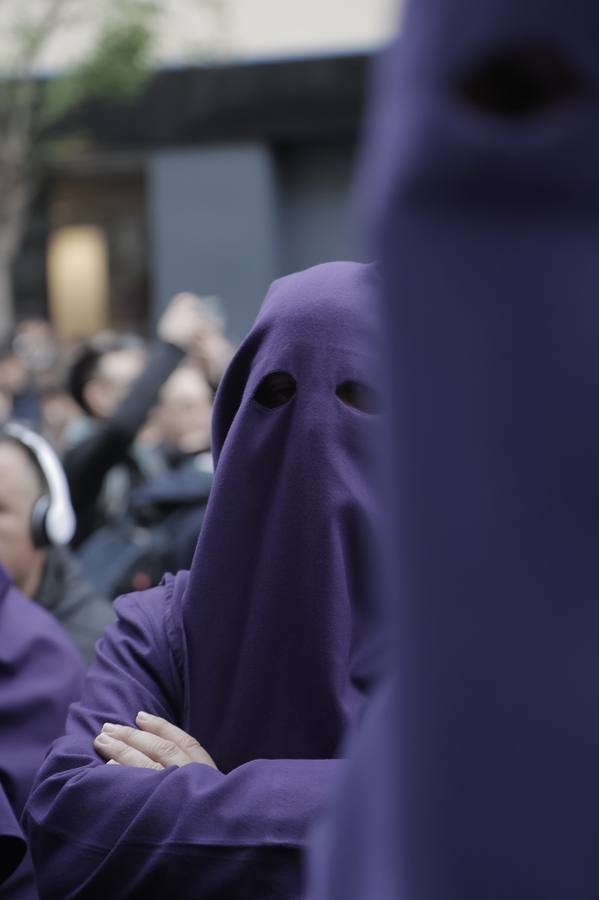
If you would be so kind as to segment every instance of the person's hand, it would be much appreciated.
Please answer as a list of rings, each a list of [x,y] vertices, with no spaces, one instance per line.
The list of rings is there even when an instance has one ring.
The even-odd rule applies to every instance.
[[[158,322],[157,331],[158,336],[161,340],[172,344],[187,352],[199,341],[206,326],[206,319],[201,300],[198,296],[192,293],[179,293],[172,298]]]
[[[190,342],[189,353],[201,367],[210,385],[214,388],[218,386],[232,358],[234,352],[232,346],[218,326],[211,321],[207,321],[204,329]]]
[[[137,728],[109,723],[104,724],[102,731],[94,740],[95,749],[108,763],[131,767],[138,767],[162,770],[170,766],[183,766],[193,763],[199,763],[218,769],[211,757],[195,739],[184,731],[161,718],[140,711],[136,718]]]

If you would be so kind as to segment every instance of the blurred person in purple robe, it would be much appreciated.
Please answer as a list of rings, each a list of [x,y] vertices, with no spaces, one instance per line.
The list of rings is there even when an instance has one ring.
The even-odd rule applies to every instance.
[[[255,326],[235,356],[221,384],[214,409],[215,481],[191,570],[167,577],[159,588],[121,598],[116,605],[119,621],[105,632],[79,702],[72,708],[65,737],[56,743],[41,771],[25,816],[42,897],[99,896],[106,892],[130,898],[177,896],[178,900],[296,898],[301,894],[301,853],[309,830],[344,762],[338,758],[340,740],[359,718],[376,661],[368,651],[375,523],[373,455],[380,424],[380,406],[372,380],[376,357],[375,268],[352,263],[334,263],[283,279],[273,284]]]
[[[397,566],[387,588],[394,677],[366,714],[363,732],[354,749],[351,772],[314,847],[312,900],[465,900],[527,898],[593,900],[599,896],[599,715],[598,596],[599,390],[599,237],[599,6],[578,0],[539,4],[500,0],[416,0],[408,4],[402,35],[380,64],[364,172],[382,266],[390,393],[394,400],[393,551]]]
[[[4,802],[5,798],[15,819],[20,817],[34,778],[52,741],[63,733],[68,706],[79,694],[83,677],[84,667],[80,656],[61,626],[46,612],[15,588],[4,569],[0,565],[0,803],[0,826],[12,828]],[[31,861],[28,853],[12,876],[0,888],[1,900],[35,900],[37,894]],[[0,829],[0,860],[5,849]]]

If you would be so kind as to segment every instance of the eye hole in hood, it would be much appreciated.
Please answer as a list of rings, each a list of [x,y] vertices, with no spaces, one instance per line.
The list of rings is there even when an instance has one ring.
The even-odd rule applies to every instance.
[[[274,372],[269,374],[262,379],[255,392],[253,398],[259,405],[269,409],[275,409],[289,402],[295,395],[297,388],[295,379],[289,374],[285,372]]]
[[[498,47],[466,68],[458,79],[458,91],[462,100],[479,111],[493,116],[510,119],[522,119],[540,114],[574,99],[582,93],[583,81],[579,73],[569,62],[559,47],[550,44],[531,42],[514,46]]]
[[[380,414],[382,405],[380,397],[375,389],[370,386],[360,382],[348,380],[339,385],[336,390],[337,397],[347,406],[369,415],[376,415]]]

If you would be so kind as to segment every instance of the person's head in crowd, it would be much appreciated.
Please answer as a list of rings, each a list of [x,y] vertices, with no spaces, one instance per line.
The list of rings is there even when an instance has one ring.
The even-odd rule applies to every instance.
[[[16,397],[26,390],[28,382],[28,375],[27,370],[22,360],[14,349],[12,337],[0,343],[0,390],[12,398]]]
[[[0,388],[0,425],[6,422],[10,418],[12,410],[12,397],[8,391],[3,388]]]
[[[36,546],[33,531],[33,510],[39,499],[48,492],[48,486],[41,470],[31,454],[18,440],[0,431],[0,562],[5,568],[18,588],[27,596],[34,597],[40,587],[46,556],[46,548]]]
[[[70,393],[62,383],[48,385],[41,390],[39,399],[40,405],[41,420],[40,424],[42,432],[59,454],[65,449],[65,434],[70,424],[81,417],[81,409]]]
[[[25,319],[17,325],[13,342],[14,351],[22,361],[34,384],[39,388],[43,388],[55,381],[62,367],[62,361],[57,341],[51,324],[45,319],[40,317]]]
[[[160,392],[160,401],[155,413],[154,420],[164,448],[168,452],[191,454],[204,452],[210,449],[213,394],[211,387],[202,371],[195,365],[185,362],[171,375]]]
[[[142,341],[134,336],[101,335],[82,348],[69,373],[69,387],[72,395],[81,408],[90,416],[97,419],[109,418],[129,392],[133,384],[142,373],[146,362],[146,354]]]
[[[26,420],[37,424],[39,420],[39,405],[37,391],[26,365],[15,349],[15,340],[14,335],[0,347],[0,389],[11,397],[11,417],[21,420]]]
[[[109,603],[94,593],[68,546],[74,534],[76,524],[65,475],[58,456],[46,440],[30,429],[16,423],[7,423],[0,432],[0,561],[20,591],[51,613],[67,630],[84,659],[89,662],[93,657],[95,642],[114,617]]]

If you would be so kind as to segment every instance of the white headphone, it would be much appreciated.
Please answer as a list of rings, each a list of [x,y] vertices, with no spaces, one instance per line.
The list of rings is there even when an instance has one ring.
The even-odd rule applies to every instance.
[[[76,526],[76,517],[72,506],[68,484],[61,462],[50,444],[42,437],[31,429],[17,423],[10,422],[3,425],[2,432],[24,446],[34,458],[46,481],[49,493],[39,498],[34,507],[32,515],[32,536],[36,546],[60,546],[69,544],[75,534]]]

